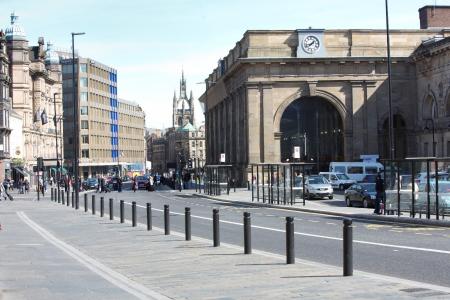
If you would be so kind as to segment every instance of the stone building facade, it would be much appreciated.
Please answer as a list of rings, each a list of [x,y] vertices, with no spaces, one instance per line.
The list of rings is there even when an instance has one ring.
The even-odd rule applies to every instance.
[[[56,151],[62,152],[63,144],[59,141],[59,149],[56,148],[55,124],[53,120],[55,108],[57,117],[62,116],[62,82],[61,67],[59,60],[50,43],[45,47],[43,38],[39,38],[38,45],[30,47],[23,28],[18,23],[18,17],[12,13],[10,26],[5,31],[8,57],[10,62],[9,73],[11,82],[10,89],[10,96],[12,100],[12,109],[22,117],[23,135],[23,149],[19,151],[25,163],[25,169],[32,172],[32,167],[36,165],[36,158],[56,159]],[[61,139],[63,134],[62,130],[58,134]]]
[[[204,103],[207,139],[207,163],[218,164],[221,153],[226,153],[226,162],[237,166],[235,175],[245,182],[249,164],[292,161],[293,146],[301,146],[302,160],[316,163],[319,170],[326,170],[330,161],[348,161],[359,160],[361,154],[377,154],[381,157],[388,157],[388,90],[387,79],[386,30],[327,30],[306,29],[302,30],[252,30],[245,32],[244,36],[205,80],[207,88],[199,100]],[[425,98],[420,77],[417,71],[420,67],[415,63],[414,52],[429,40],[444,39],[450,36],[450,30],[445,28],[428,28],[417,30],[390,30],[392,63],[392,108],[396,157],[418,156],[418,137],[425,133],[418,113]],[[435,63],[448,64],[448,53],[435,58]],[[447,91],[449,82],[442,79],[442,90]],[[445,12],[450,20],[450,10],[447,6]]]
[[[6,178],[10,178],[11,162],[10,164],[11,152],[10,142],[11,132],[10,119],[9,117],[11,113],[11,101],[9,91],[10,80],[9,73],[9,61],[6,48],[6,40],[3,31],[0,31],[0,181]]]

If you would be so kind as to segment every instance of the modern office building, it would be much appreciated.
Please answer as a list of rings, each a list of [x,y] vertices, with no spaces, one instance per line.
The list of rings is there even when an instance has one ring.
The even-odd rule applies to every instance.
[[[348,161],[359,160],[362,154],[374,154],[386,159],[390,153],[388,136],[389,100],[386,30],[354,29],[330,30],[318,29],[296,30],[249,30],[206,79],[206,92],[199,98],[205,108],[208,160],[209,164],[218,164],[221,153],[226,153],[226,163],[236,165],[236,176],[244,184],[248,179],[249,163],[279,163],[293,160],[293,147],[301,147],[301,161],[314,162],[318,170],[327,170],[330,161]],[[446,108],[450,106],[450,72],[449,68],[450,6],[427,6],[420,9],[421,28],[416,30],[390,30],[392,62],[392,98],[393,132],[395,144],[395,158],[432,155],[432,147],[438,149],[435,155],[444,156],[450,151],[449,115]],[[429,146],[436,133],[435,147]]]
[[[53,120],[55,107],[57,119],[62,115],[62,81],[61,68],[58,55],[52,49],[50,42],[45,49],[43,37],[38,39],[38,45],[30,47],[24,30],[18,22],[18,17],[12,13],[10,26],[5,30],[6,48],[9,60],[9,74],[10,86],[9,95],[12,100],[12,108],[22,120],[23,146],[19,145],[14,149],[16,158],[22,158],[24,163],[24,170],[32,174],[33,168],[36,164],[36,158],[55,159],[57,151],[61,152],[63,147],[61,141],[57,150],[56,146],[55,124]],[[64,135],[61,129],[59,137]],[[51,164],[56,165],[56,161],[54,160]],[[12,132],[12,137],[17,133]]]
[[[64,123],[65,135],[64,140],[66,165],[73,165],[75,134],[79,134],[79,162],[81,178],[110,174],[121,174],[126,170],[145,170],[145,147],[144,137],[145,115],[141,108],[135,103],[117,98],[117,71],[112,68],[92,59],[78,56],[75,59],[75,83],[77,87],[78,95],[74,100],[79,101],[78,106],[79,123],[75,133],[73,129],[74,113],[74,105],[72,71],[72,53],[58,52],[61,58],[63,78],[64,108]]]

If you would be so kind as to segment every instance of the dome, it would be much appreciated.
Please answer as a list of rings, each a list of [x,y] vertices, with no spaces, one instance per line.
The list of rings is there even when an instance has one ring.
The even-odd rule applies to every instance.
[[[59,56],[53,49],[53,43],[52,45],[49,41],[47,44],[47,48],[46,52],[45,61],[46,64],[58,64],[60,63]]]
[[[5,36],[7,40],[26,40],[26,34],[23,28],[18,24],[18,16],[17,16],[13,13],[12,12],[10,19],[11,17],[11,26],[5,29]]]

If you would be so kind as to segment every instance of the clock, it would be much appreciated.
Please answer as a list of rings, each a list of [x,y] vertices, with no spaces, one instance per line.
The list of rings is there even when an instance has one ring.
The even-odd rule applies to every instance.
[[[302,42],[302,46],[303,50],[307,53],[312,54],[318,51],[320,47],[320,43],[319,39],[315,36],[311,35],[306,35],[308,36],[305,36]]]

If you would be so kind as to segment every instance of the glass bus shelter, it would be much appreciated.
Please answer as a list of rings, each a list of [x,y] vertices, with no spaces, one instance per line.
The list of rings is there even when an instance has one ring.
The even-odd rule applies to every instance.
[[[210,195],[220,195],[221,193],[226,191],[228,195],[230,191],[230,178],[231,172],[233,165],[228,165],[222,164],[224,165],[205,165],[204,170],[203,178],[204,186],[204,193]]]
[[[438,220],[443,219],[450,214],[450,157],[443,158],[427,157],[421,157],[417,158],[409,158],[398,160],[381,160],[384,166],[383,175],[385,187],[384,204],[384,214],[396,214],[399,216],[403,213],[407,213],[411,217],[416,217],[417,213],[421,218],[423,214],[428,219],[434,217]]]
[[[258,164],[251,164],[251,182],[252,202],[259,202],[273,204],[293,205],[298,202],[302,201],[305,206],[305,177],[311,173],[315,163],[260,163]]]

